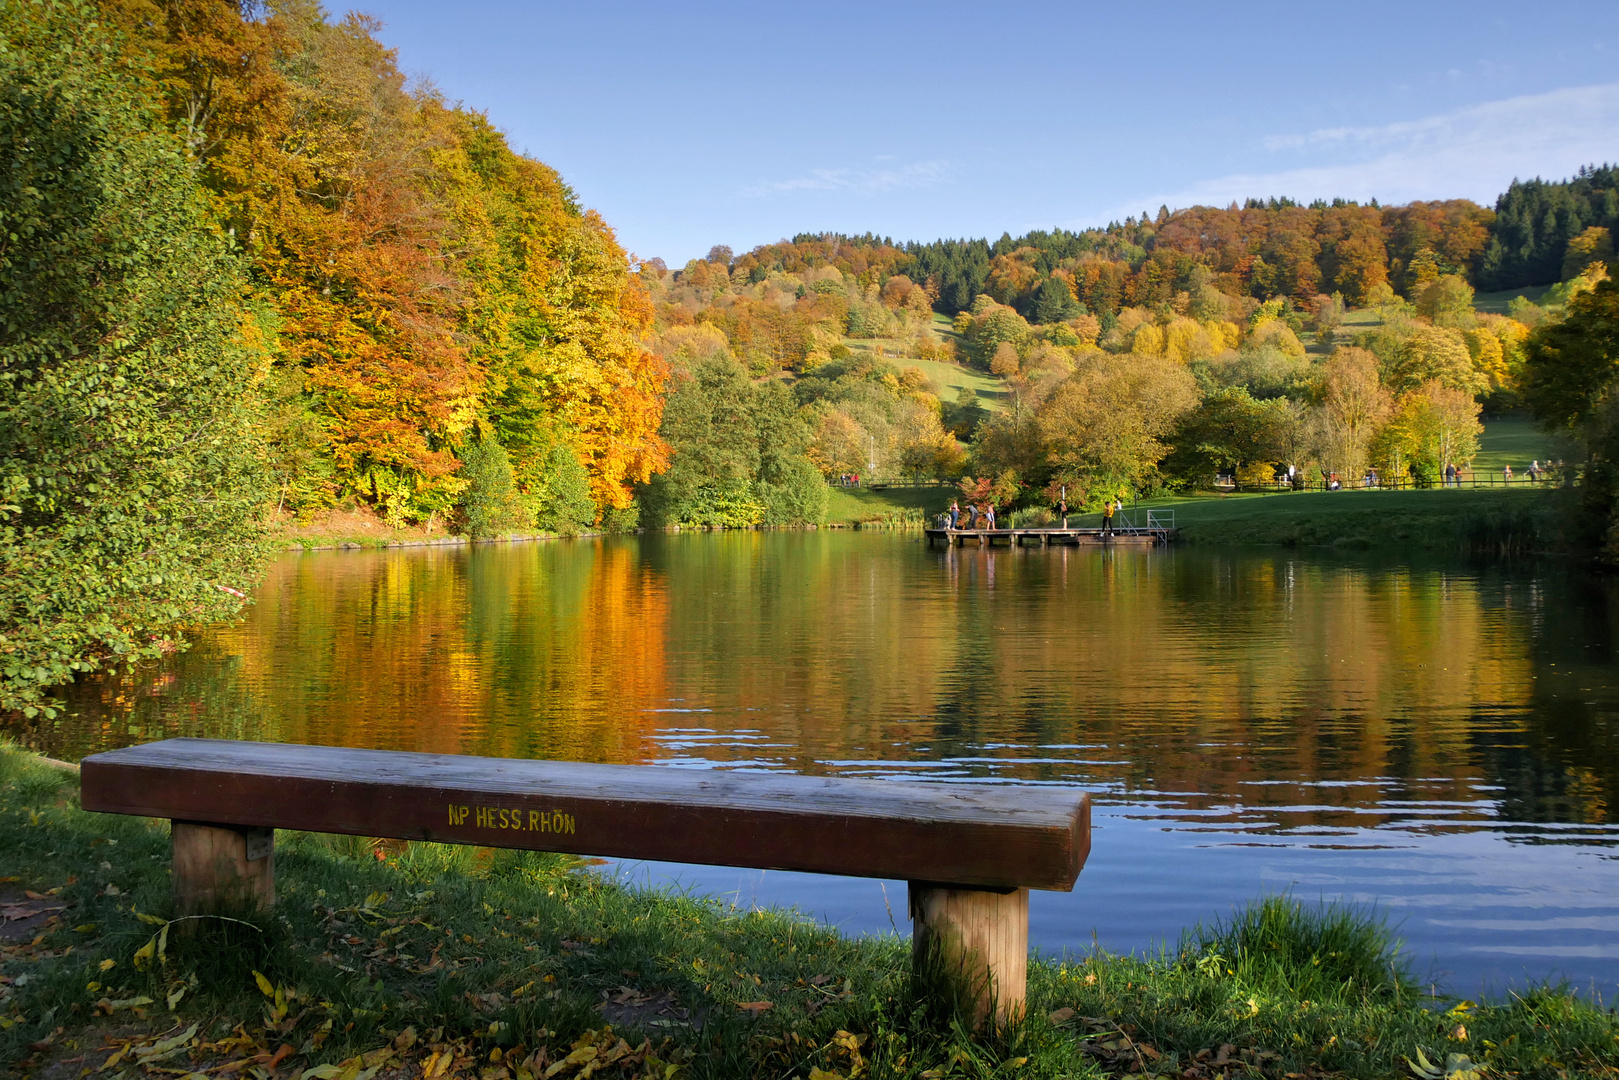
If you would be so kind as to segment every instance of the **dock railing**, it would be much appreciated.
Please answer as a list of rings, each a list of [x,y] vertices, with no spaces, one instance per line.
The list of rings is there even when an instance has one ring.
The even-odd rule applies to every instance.
[[[1166,533],[1175,531],[1175,514],[1173,510],[1150,510],[1146,510],[1146,530]]]

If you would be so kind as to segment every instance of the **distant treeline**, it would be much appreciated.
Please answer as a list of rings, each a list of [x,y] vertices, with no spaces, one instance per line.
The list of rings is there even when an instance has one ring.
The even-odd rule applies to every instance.
[[[1213,274],[1212,286],[1227,294],[1264,301],[1283,295],[1304,302],[1318,294],[1339,292],[1351,306],[1365,303],[1380,283],[1408,298],[1438,275],[1459,275],[1484,292],[1551,284],[1569,278],[1591,260],[1611,258],[1611,233],[1619,223],[1619,169],[1607,165],[1584,168],[1568,182],[1515,181],[1490,210],[1463,198],[1386,207],[1337,199],[1301,205],[1288,198],[1250,199],[1245,205],[1160,210],[1087,231],[1033,231],[1024,236],[903,243],[871,235],[801,234],[780,243],[763,245],[734,259],[723,246],[711,253],[755,285],[773,272],[795,274],[821,266],[832,266],[866,284],[901,275],[925,289],[934,310],[952,317],[985,294],[1037,324],[1064,321],[1086,311],[1103,319],[1125,307],[1160,305],[1191,289],[1194,267]]]

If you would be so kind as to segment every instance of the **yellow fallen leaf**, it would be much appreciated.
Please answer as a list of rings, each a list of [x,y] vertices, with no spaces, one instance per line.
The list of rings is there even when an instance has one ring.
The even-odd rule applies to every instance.
[[[109,958],[102,960],[99,965],[99,970],[104,971],[110,970],[116,966],[116,960]]]
[[[755,1001],[753,1002],[738,1002],[738,1008],[744,1011],[756,1014],[760,1013],[773,1007],[773,1002],[767,1001]]]
[[[594,1060],[598,1052],[595,1046],[583,1046],[570,1053],[567,1058],[554,1063],[544,1072],[543,1077],[548,1078],[573,1065],[581,1064]]]

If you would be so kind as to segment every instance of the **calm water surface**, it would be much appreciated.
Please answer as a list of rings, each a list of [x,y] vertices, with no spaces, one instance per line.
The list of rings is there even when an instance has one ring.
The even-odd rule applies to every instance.
[[[1032,936],[1042,950],[1146,949],[1268,890],[1374,905],[1398,924],[1419,970],[1466,994],[1556,976],[1611,997],[1619,987],[1619,595],[1609,583],[1556,568],[1479,567],[1226,550],[934,550],[910,535],[827,532],[664,536],[491,547],[290,555],[276,563],[244,622],[207,631],[192,652],[128,679],[97,681],[76,690],[73,717],[27,738],[61,756],[181,734],[460,753],[996,783],[1014,781],[1085,787],[1097,802],[1093,854],[1073,894],[1034,894]],[[857,933],[905,927],[902,884],[637,863],[620,874],[727,895],[740,904],[795,905]]]

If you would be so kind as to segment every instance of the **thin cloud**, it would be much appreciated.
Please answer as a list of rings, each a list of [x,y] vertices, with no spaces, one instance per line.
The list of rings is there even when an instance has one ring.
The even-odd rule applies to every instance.
[[[1420,199],[1467,197],[1488,205],[1516,178],[1564,178],[1585,164],[1619,160],[1619,82],[1488,102],[1435,116],[1377,126],[1321,129],[1301,135],[1278,135],[1262,140],[1264,149],[1299,162],[1290,168],[1251,171],[1197,181],[1181,189],[1131,201],[1118,215],[1138,212],[1140,205],[1224,205],[1251,197],[1288,196],[1301,200],[1339,197],[1397,203]]]
[[[840,168],[812,170],[808,175],[784,180],[760,183],[744,190],[743,195],[757,197],[801,191],[844,191],[872,194],[895,190],[925,188],[953,182],[954,164],[946,160],[933,160],[913,163],[895,168],[867,169]]]

